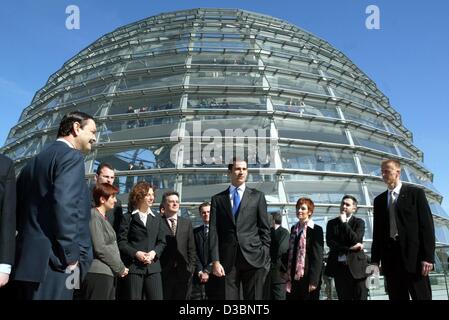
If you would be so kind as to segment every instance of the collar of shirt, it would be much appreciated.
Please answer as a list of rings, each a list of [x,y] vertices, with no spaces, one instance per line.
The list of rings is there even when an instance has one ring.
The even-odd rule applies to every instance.
[[[137,213],[145,214],[147,215],[149,214],[153,216],[154,218],[155,216],[155,215],[151,210],[151,208],[148,208],[147,212],[141,212],[137,209],[133,211],[132,212],[131,214],[133,215]]]
[[[351,214],[348,218],[347,216],[346,223],[347,221],[348,223],[353,216],[353,214]]]
[[[306,227],[311,227],[309,228],[314,229],[315,224],[313,220],[311,219],[309,219],[306,223]]]
[[[399,194],[400,194],[401,186],[402,188],[402,184],[400,181],[399,184],[392,190],[388,189],[388,203],[390,203],[390,197],[391,191],[393,191],[395,196],[395,199],[397,199]]]
[[[238,190],[241,200],[242,198],[242,196],[246,188],[246,184],[244,183],[238,187],[236,187],[231,184],[229,188],[229,192],[232,199],[232,195],[235,189],[237,188],[240,190]]]
[[[65,139],[63,138],[59,138],[55,141],[59,141],[62,142],[66,144],[71,148],[75,149],[74,145]]]
[[[177,223],[177,221],[178,215],[176,214],[174,214],[174,215],[170,217],[166,217],[166,219],[170,221],[170,224],[173,218]]]

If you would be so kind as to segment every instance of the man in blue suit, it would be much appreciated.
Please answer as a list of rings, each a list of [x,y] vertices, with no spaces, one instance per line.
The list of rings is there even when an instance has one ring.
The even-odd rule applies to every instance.
[[[91,240],[89,231],[90,201],[87,184],[84,179],[85,173],[83,153],[88,153],[95,142],[96,126],[91,116],[81,112],[73,112],[64,116],[59,127],[57,140],[28,162],[21,172],[17,182],[18,205],[17,210],[17,228],[16,267],[13,273],[13,279],[17,281],[17,286],[19,298],[37,300],[46,299],[69,300],[73,298],[73,290],[78,282],[88,271],[92,258]]]

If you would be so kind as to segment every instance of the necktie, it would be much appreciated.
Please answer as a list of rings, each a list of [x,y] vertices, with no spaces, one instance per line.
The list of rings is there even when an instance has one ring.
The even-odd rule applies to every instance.
[[[206,239],[208,236],[209,231],[209,227],[210,226],[206,225],[204,227],[204,235]]]
[[[232,212],[235,217],[237,213],[237,212],[239,208],[240,202],[240,196],[238,192],[238,188],[235,188],[233,194],[233,203]]]
[[[176,234],[176,227],[177,229],[176,223],[176,219],[172,218],[169,219],[171,223],[171,231],[173,236],[177,235]]]
[[[390,235],[390,238],[394,239],[398,233],[398,231],[396,221],[396,211],[395,202],[394,191],[390,191],[390,195],[389,212]]]

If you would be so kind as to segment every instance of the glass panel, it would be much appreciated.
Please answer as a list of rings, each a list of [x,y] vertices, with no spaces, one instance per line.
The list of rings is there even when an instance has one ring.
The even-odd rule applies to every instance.
[[[248,163],[248,168],[264,168],[262,169],[274,168],[274,152],[269,143],[260,140],[254,143],[249,143],[247,142],[237,147],[232,143],[227,142],[222,139],[215,139],[208,143],[198,141],[194,141],[184,139],[184,158],[183,163],[184,167],[206,167],[204,168],[216,167],[227,168],[228,164],[232,162],[232,157],[237,156],[247,159]]]
[[[61,103],[66,103],[70,102],[91,96],[102,93],[104,93],[108,92],[109,88],[112,84],[99,83],[97,84],[90,84],[86,87],[81,86],[73,89],[67,93],[63,94]],[[70,86],[69,85],[66,89],[66,90],[70,90]]]
[[[375,137],[372,135],[366,134],[362,132],[354,131],[352,133],[353,140],[356,145],[358,145],[377,150],[385,152],[396,155],[398,154],[394,146],[393,142],[388,141],[387,138],[383,139]]]
[[[183,183],[182,202],[197,202],[210,201],[212,196],[225,190],[229,187],[230,184],[228,175],[224,173],[223,174],[205,173],[200,173],[196,174],[183,174]],[[264,192],[266,197],[267,202],[272,201],[279,202],[278,187],[275,175],[270,175],[262,176],[255,174],[248,174],[247,186]]]
[[[116,183],[119,188],[119,192],[118,197],[124,204],[128,202],[129,193],[133,186],[139,181],[146,181],[150,183],[155,186],[156,190],[156,197],[155,202],[158,203],[161,201],[163,193],[169,190],[174,190],[176,179],[176,174],[146,174],[137,170],[131,174],[133,175],[124,176],[120,176],[116,177]],[[152,209],[157,209],[155,205]]]
[[[271,41],[266,41],[266,39],[261,40],[262,37],[258,35],[256,41],[256,43],[261,49],[269,51],[279,52],[286,56],[290,57],[292,55],[300,57],[310,58],[310,56],[302,51],[301,49],[297,47],[287,46],[283,46],[282,44],[270,42]]]
[[[215,39],[210,39],[204,38],[206,39],[200,40],[194,39],[193,48],[203,49],[207,50],[212,49],[223,51],[223,49],[228,49],[247,50],[251,48],[251,45],[248,40],[241,41],[232,39],[225,39],[220,41]]]
[[[405,165],[401,166],[408,171],[410,179],[410,183],[411,182],[425,186],[431,190],[435,191],[436,193],[440,193],[439,192],[435,187],[430,180],[428,176],[412,167]]]
[[[267,74],[266,77],[271,87],[277,88],[290,89],[319,94],[326,94],[324,87],[311,80],[301,79],[302,78],[295,79],[295,77],[290,77],[286,75],[281,75],[279,74],[275,75]]]
[[[133,60],[127,63],[125,70],[127,71],[153,68],[174,65],[178,65],[185,64],[186,59],[187,55],[180,54],[178,55],[172,55],[156,56],[144,57]]]
[[[136,120],[120,121],[111,121],[101,124],[97,124],[97,129],[99,132],[98,142],[108,142],[129,140],[162,137],[169,137],[176,128],[177,130],[180,119],[179,117],[162,117],[158,118],[152,118]]]
[[[449,215],[442,207],[438,202],[430,198],[428,198],[429,202],[429,205],[431,209],[432,213],[445,219],[449,219]]]
[[[122,78],[118,86],[117,91],[122,91],[140,89],[144,89],[164,87],[170,86],[181,85],[183,84],[184,74],[178,74],[155,76],[144,74],[138,76],[134,75],[132,76],[127,76],[126,78]]]
[[[208,135],[206,137],[217,136],[213,134],[220,132],[220,137],[240,137],[244,136],[247,137],[270,138],[270,122],[268,118],[256,116],[255,117],[247,116],[240,116],[238,119],[233,116],[218,115],[202,116],[186,116],[186,129],[190,136],[196,136],[201,135],[205,130],[212,130],[204,133]]]
[[[368,192],[370,199],[371,203],[374,203],[374,198],[376,197],[387,190],[387,188],[385,184],[380,182],[369,182],[368,187]]]
[[[285,138],[327,142],[345,144],[349,144],[345,134],[342,129],[323,123],[319,125],[315,123],[310,123],[310,121],[301,120],[299,119],[295,120],[291,120],[287,119],[285,120],[276,118],[275,122],[279,132],[279,136]]]
[[[398,145],[398,148],[400,152],[400,155],[406,158],[415,160],[418,159],[418,156],[414,155],[414,151],[412,154],[412,150],[408,151],[410,149],[404,147],[400,145]]]
[[[285,182],[284,180],[289,202],[294,203],[301,197],[307,197],[312,199],[315,203],[338,204],[340,203],[343,196],[347,194],[353,195],[359,200],[359,204],[363,205],[365,202],[360,184],[358,181],[347,179],[318,176],[296,175],[284,175]]]
[[[273,105],[275,110],[297,113],[303,115],[323,117],[336,118],[340,118],[336,109],[334,106],[328,105],[321,103],[307,100],[303,100],[298,98],[285,96],[286,97],[276,97],[271,97]]]
[[[384,131],[388,131],[387,130],[381,118],[375,116],[370,113],[350,108],[342,108],[344,115],[346,119],[350,120],[370,126]]]
[[[435,223],[435,231],[436,241],[445,244],[449,244],[449,230],[447,225],[444,225],[439,223]]]
[[[381,170],[380,168],[382,159],[363,155],[359,155],[360,161],[362,168],[363,173],[366,174],[381,177]]]
[[[181,96],[177,95],[161,96],[147,95],[136,98],[130,98],[126,97],[118,98],[114,98],[113,102],[110,108],[109,107],[108,115],[131,113],[136,113],[166,110],[174,109],[178,109],[180,105],[180,100]]]
[[[319,75],[318,69],[316,66],[304,61],[296,60],[290,60],[273,55],[269,57],[264,56],[260,57],[266,66],[275,67],[282,69],[285,69],[291,71],[300,71],[314,74]]]
[[[146,147],[125,149],[118,152],[113,150],[98,149],[97,153],[95,167],[100,163],[105,162],[111,164],[117,171],[132,170],[140,170],[162,168],[174,168],[175,166],[170,157],[170,152],[173,146],[174,145],[154,145]]]
[[[360,88],[365,91],[374,95],[378,94],[369,87],[362,82],[359,78],[351,77],[349,75],[345,74],[341,71],[339,72],[330,68],[323,70],[327,77],[335,78],[346,83],[355,87]]]
[[[266,97],[262,96],[261,97],[253,96],[241,96],[219,95],[215,95],[211,96],[207,95],[198,95],[190,94],[187,101],[188,108],[197,109],[197,108],[216,109],[239,109],[262,110],[266,110]]]
[[[262,86],[262,78],[260,74],[255,72],[251,72],[243,71],[245,72],[235,71],[223,71],[219,70],[213,71],[201,70],[201,71],[190,74],[190,85],[229,85],[236,86],[240,85],[253,86]]]
[[[257,57],[253,54],[246,54],[230,53],[225,55],[223,54],[200,53],[192,55],[192,62],[191,60],[192,65],[197,64],[207,64],[228,65],[258,65]]]
[[[351,92],[344,88],[340,87],[341,88],[332,88],[336,96],[338,97],[347,99],[347,100],[355,102],[361,105],[369,108],[374,110],[378,110],[377,105],[371,101],[364,97],[353,92]],[[383,109],[380,110],[383,111]]]
[[[341,172],[356,173],[357,171],[355,164],[353,154],[334,149],[316,148],[289,146],[281,146],[280,148],[283,167],[289,169],[299,169],[319,171],[326,171]]]

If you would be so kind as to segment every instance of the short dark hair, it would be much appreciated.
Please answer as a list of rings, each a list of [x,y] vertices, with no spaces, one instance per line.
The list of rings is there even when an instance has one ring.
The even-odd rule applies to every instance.
[[[235,162],[241,161],[246,162],[247,165],[248,163],[248,161],[244,158],[237,157],[233,157],[232,160],[233,161],[228,164],[228,169],[230,172],[233,168]]]
[[[354,196],[350,195],[347,195],[343,196],[343,197],[341,201],[341,203],[346,199],[351,199],[355,205],[356,207],[358,203],[358,202],[356,198]]]
[[[206,201],[206,202],[201,203],[199,207],[199,213],[201,213],[202,208],[208,206],[210,206],[210,203]]]
[[[86,124],[89,119],[94,120],[94,118],[88,114],[80,111],[75,111],[67,114],[63,117],[59,125],[59,127],[57,135],[58,138],[61,137],[69,136],[72,132],[73,128],[73,124],[76,122],[80,123],[81,128],[83,128]]]
[[[277,212],[272,213],[272,217],[275,224],[280,225],[282,224],[282,215],[280,211],[275,211]]]
[[[100,174],[103,168],[105,168],[105,167],[113,171],[115,169],[108,163],[102,162],[104,163],[99,163],[101,164],[97,167],[96,172],[97,175],[101,175]]]
[[[167,191],[163,194],[161,202],[161,205],[164,205],[166,202],[166,198],[170,196],[175,195],[179,198],[179,193],[173,190],[168,190],[170,191]]]
[[[96,207],[98,207],[101,205],[100,198],[103,197],[106,199],[109,199],[109,197],[118,193],[119,189],[116,187],[107,183],[103,183],[101,184],[95,185],[92,192],[93,199]]]

